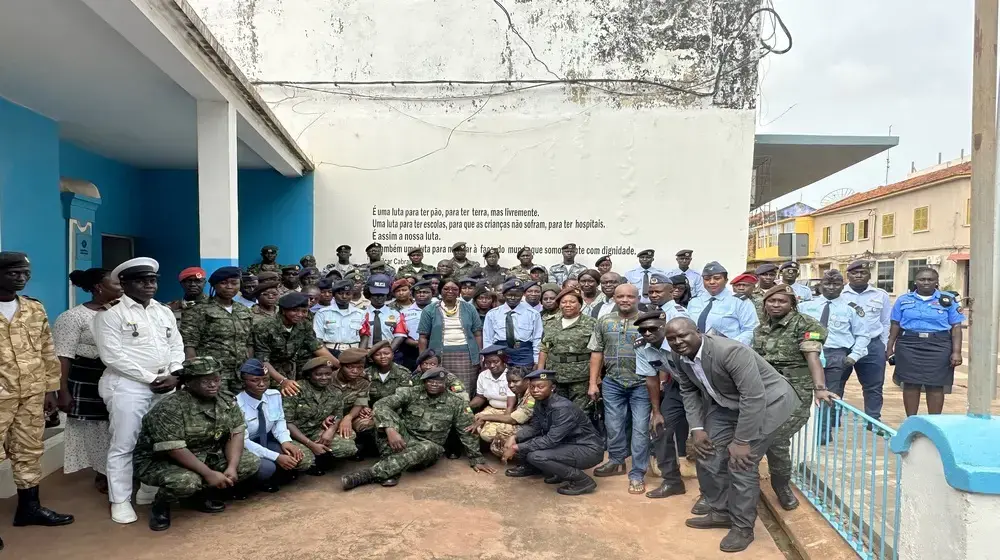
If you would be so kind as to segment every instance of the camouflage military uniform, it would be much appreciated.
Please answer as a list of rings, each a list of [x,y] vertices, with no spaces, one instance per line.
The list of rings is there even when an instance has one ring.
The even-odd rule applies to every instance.
[[[173,313],[179,329],[184,311],[191,308],[198,303],[206,302],[210,298],[205,294],[200,294],[193,300],[178,299],[168,303],[167,306]]]
[[[179,328],[185,348],[193,348],[197,357],[210,356],[216,359],[222,366],[221,374],[225,389],[232,395],[238,394],[242,389],[242,381],[238,373],[240,366],[248,359],[248,348],[252,348],[253,315],[248,307],[233,301],[231,312],[222,307],[217,300],[211,299],[185,309]]]
[[[294,425],[308,438],[313,441],[317,441],[324,430],[322,424],[327,417],[333,416],[339,419],[343,417],[344,403],[344,394],[332,384],[322,389],[316,387],[310,382],[306,381],[300,384],[300,391],[297,395],[283,399],[283,405],[286,423]],[[342,458],[353,457],[357,452],[357,447],[353,439],[345,439],[339,435],[335,435],[332,442],[327,446],[331,449],[330,454],[336,458]]]
[[[369,403],[373,405],[383,398],[395,393],[397,388],[413,386],[412,376],[409,370],[393,362],[385,381],[382,381],[378,368],[374,366],[368,366],[365,373],[370,381],[369,398]]]
[[[549,269],[549,276],[551,281],[561,286],[568,279],[577,279],[580,273],[584,272],[587,268],[582,264],[574,262],[573,264],[567,265],[563,263],[552,265]]]
[[[371,262],[362,264],[356,266],[356,271],[360,274],[365,281],[371,276],[370,267],[371,269]],[[386,262],[384,268],[386,274],[393,277],[397,277],[396,269]]]
[[[270,312],[266,311],[258,305],[255,304],[250,310],[251,312],[252,324],[255,325],[260,322],[271,318],[275,317],[277,313],[277,307],[274,312]]]
[[[556,372],[557,392],[569,399],[580,408],[589,413],[593,407],[593,402],[587,394],[589,387],[589,363],[591,352],[588,347],[596,321],[593,317],[581,314],[577,322],[564,329],[561,322],[561,314],[544,321],[540,351],[546,353],[545,367]]]
[[[354,406],[370,407],[369,400],[371,382],[367,378],[361,377],[349,383],[341,380],[339,374],[334,376],[330,386],[340,391],[343,395],[344,407],[341,416],[345,416]],[[374,426],[374,419],[371,418],[363,420],[356,417],[352,423],[352,427],[355,432],[360,432],[372,429]]]
[[[17,296],[18,309],[10,321],[0,313],[0,443],[10,459],[15,484],[18,489],[28,489],[38,485],[42,477],[41,460],[44,449],[44,393],[60,390],[60,364],[55,354],[54,344],[45,309],[40,301],[24,296]]]
[[[479,269],[481,269],[481,265],[476,261],[469,259],[468,258],[464,264],[460,265],[453,259],[451,261],[453,269],[453,278],[457,279],[461,279],[466,277],[470,274]]]
[[[767,317],[764,311],[763,304],[763,298],[766,291],[756,286],[750,296],[750,298],[756,309],[760,323],[763,324],[767,322]]]
[[[769,469],[774,480],[786,482],[791,475],[790,440],[808,421],[813,400],[813,381],[807,365],[804,353],[813,352],[820,353],[827,336],[826,329],[815,319],[793,310],[780,319],[769,318],[755,329],[752,348],[789,380],[801,402],[788,420],[775,432],[771,446],[767,452]]]
[[[499,266],[494,268],[487,265],[481,268],[484,278],[491,287],[498,288],[503,284],[510,272],[507,268]]]
[[[175,463],[166,452],[186,448],[211,469],[222,472],[229,466],[223,450],[231,437],[243,438],[246,427],[242,412],[233,401],[220,397],[207,401],[200,400],[189,392],[183,390],[169,395],[156,404],[143,419],[141,431],[133,455],[136,477],[145,484],[159,487],[158,500],[173,501],[191,496],[206,488],[204,479],[197,473]],[[259,458],[244,448],[237,467],[238,480],[243,481],[255,475],[260,465]]]
[[[535,266],[533,263],[526,267],[519,264],[509,269],[508,273],[510,276],[514,276],[523,281],[526,281],[530,279],[530,270]]]
[[[277,262],[273,263],[259,263],[251,264],[247,269],[248,273],[256,276],[263,272],[273,272],[281,274],[281,266]]]
[[[426,273],[435,272],[435,267],[422,263],[418,266],[416,266],[411,263],[400,268],[398,272],[398,277],[402,278],[411,275],[419,278]]]
[[[485,463],[480,451],[478,437],[464,430],[474,423],[474,417],[466,401],[448,391],[436,396],[429,396],[423,386],[399,389],[396,393],[381,400],[374,406],[374,414],[379,431],[378,443],[382,459],[371,467],[378,481],[397,477],[405,471],[415,467],[429,466],[436,462],[444,452],[444,445],[452,428],[459,434],[472,466]],[[396,452],[389,448],[383,429],[394,428],[406,442],[405,450]]]
[[[286,328],[279,312],[275,317],[259,322],[253,326],[253,339],[254,357],[269,364],[290,379],[296,380],[297,373],[306,362],[313,357],[316,350],[322,347],[322,343],[317,339],[311,324],[304,321],[293,325],[290,329]]]
[[[331,263],[325,266],[321,272],[321,276],[326,277],[331,272],[335,270],[340,273],[342,278],[356,269],[356,265],[348,263],[346,265],[338,263]]]
[[[496,422],[486,422],[480,430],[480,436],[482,440],[490,444],[491,452],[498,457],[502,457],[504,441],[516,433],[518,426],[527,424],[533,414],[535,402],[527,391],[519,401],[516,408],[510,415],[517,425],[513,425]]]

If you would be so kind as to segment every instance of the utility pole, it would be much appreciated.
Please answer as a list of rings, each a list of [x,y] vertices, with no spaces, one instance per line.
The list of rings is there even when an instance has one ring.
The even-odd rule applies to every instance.
[[[890,168],[890,156],[891,148],[886,151],[886,165],[885,180],[884,185],[888,185],[889,176]],[[888,129],[888,136],[892,137],[891,136],[892,132],[892,125],[890,125]]]
[[[991,401],[996,391],[996,380],[1000,306],[1000,271],[996,254],[999,247],[1000,226],[997,213],[998,192],[997,175],[997,62],[998,0],[975,0],[973,70],[971,216],[970,283],[969,318],[969,367],[968,412],[970,416],[989,417]]]

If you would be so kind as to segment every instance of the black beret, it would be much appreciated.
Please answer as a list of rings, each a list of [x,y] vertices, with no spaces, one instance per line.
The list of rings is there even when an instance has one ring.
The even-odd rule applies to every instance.
[[[0,269],[6,269],[16,267],[29,266],[30,263],[26,254],[22,252],[4,251],[0,253]]]
[[[595,266],[599,265],[604,262],[608,262],[612,261],[610,255],[606,255],[601,257],[596,261]]]
[[[263,252],[269,250],[277,252],[279,248],[275,245],[266,245],[261,248],[261,252]]]
[[[420,366],[424,362],[430,359],[439,357],[435,350],[431,349],[428,349],[421,353],[420,353],[415,362],[416,366]]]
[[[281,269],[282,273],[290,271],[293,271],[297,273],[300,269],[300,265],[296,264],[288,264],[290,265],[285,265],[281,267]]]
[[[849,264],[846,269],[848,272],[861,269],[865,269],[869,268],[869,264],[867,261],[857,260]]]
[[[676,274],[678,275],[670,276],[670,280],[673,285],[681,285],[689,283],[687,277],[685,274]]]
[[[210,276],[208,281],[210,285],[215,285],[223,281],[235,278],[240,278],[242,274],[241,268],[234,266],[228,266],[226,267],[222,267],[214,271]]]
[[[373,248],[377,248],[381,249],[382,245],[377,242],[375,242],[368,245],[365,250],[367,251]]]
[[[322,278],[317,281],[316,286],[321,290],[332,290],[334,282],[329,278]]]
[[[334,293],[342,291],[349,290],[353,289],[354,283],[352,280],[346,279],[342,279],[332,284],[331,288]]]
[[[633,323],[635,327],[646,321],[656,320],[665,321],[666,319],[666,315],[662,310],[656,309],[643,312],[639,314]]]
[[[434,379],[445,379],[448,373],[446,369],[442,367],[436,367],[428,370],[421,375],[420,380],[423,381]]]
[[[784,270],[788,268],[792,268],[799,269],[799,265],[797,262],[793,261],[783,263],[780,267],[779,270]]]
[[[431,290],[432,288],[432,282],[429,280],[422,280],[415,283],[412,287],[414,291],[422,289],[426,289]]]
[[[417,247],[410,249],[407,253],[408,256],[411,256],[417,253],[423,253],[423,251],[422,247]]]
[[[278,301],[279,308],[284,309],[307,308],[309,304],[309,298],[303,293],[295,291],[291,291],[281,296]]]
[[[754,271],[755,274],[759,276],[759,275],[775,271],[777,270],[777,266],[771,263],[765,263],[757,267]]]
[[[536,379],[549,380],[554,382],[556,377],[556,372],[552,370],[540,369],[531,372],[524,376],[524,379]]]
[[[340,252],[344,250],[349,251],[351,251],[351,246],[347,245],[341,245],[336,248],[336,252]]]
[[[483,254],[484,258],[489,256],[494,255],[499,257],[499,252],[497,248],[488,248]]]
[[[575,243],[568,243],[561,247],[562,250],[573,249],[571,250],[576,250],[577,247]]]

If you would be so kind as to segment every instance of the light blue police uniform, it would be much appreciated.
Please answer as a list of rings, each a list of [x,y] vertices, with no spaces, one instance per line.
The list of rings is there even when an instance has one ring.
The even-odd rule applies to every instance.
[[[800,302],[808,301],[813,299],[813,294],[811,289],[804,285],[797,282],[790,284],[790,286],[795,293],[798,300]]]
[[[692,297],[698,296],[705,291],[702,275],[691,268],[686,271],[682,271],[679,267],[676,267],[667,272],[667,276],[671,277],[683,274],[687,279],[689,284],[690,284]]]
[[[335,304],[322,308],[316,312],[313,321],[313,327],[317,338],[330,348],[337,349],[344,347],[356,347],[360,342],[360,331],[366,313],[350,303],[346,309],[341,309]]]
[[[643,295],[643,285],[644,277],[648,274],[650,276],[654,274],[665,274],[665,271],[656,267],[650,266],[650,268],[646,269],[638,267],[625,273],[625,279],[637,289],[641,303],[649,303],[648,295],[646,296]]]
[[[842,296],[832,300],[822,297],[801,303],[797,306],[799,311],[820,321],[824,308],[829,303],[830,312],[827,327],[827,339],[824,345],[824,351],[829,367],[831,360],[831,350],[841,349],[846,350],[845,357],[851,357],[855,362],[867,355],[867,348],[870,340],[869,329],[856,310]]]
[[[965,321],[958,302],[954,300],[951,294],[943,294],[936,289],[934,294],[926,300],[917,295],[915,291],[900,295],[893,306],[890,319],[899,324],[901,330],[895,342],[895,359],[894,382],[903,387],[944,388],[944,392],[950,392],[954,379],[954,369],[951,365],[952,339],[951,329]]]
[[[931,333],[949,331],[954,325],[964,323],[965,317],[959,309],[958,301],[953,301],[952,305],[945,307],[941,305],[940,300],[942,293],[937,289],[929,300],[924,300],[914,292],[909,292],[900,296],[896,301],[892,309],[890,319],[897,322],[904,331],[913,331],[919,333]]]
[[[839,397],[843,397],[845,386],[852,372],[856,373],[863,392],[865,414],[880,420],[883,401],[883,387],[885,378],[886,360],[885,352],[890,326],[891,305],[889,295],[883,290],[867,284],[865,289],[858,293],[848,286],[842,292],[841,299],[862,309],[865,315],[861,318],[866,327],[870,338],[867,355],[855,363],[853,367],[846,370],[838,387],[829,389],[836,391]],[[866,266],[853,264],[848,267],[848,272],[859,266]]]
[[[754,329],[759,325],[759,318],[751,300],[737,298],[727,286],[719,294],[712,296],[707,290],[690,301],[687,310],[688,317],[698,323],[704,309],[712,302],[705,324],[705,332],[712,329],[728,338],[737,340],[748,346],[752,343]]]
[[[543,328],[542,320],[539,312],[522,300],[513,310],[514,337],[519,344],[519,348],[513,350],[521,350],[529,346],[532,353],[532,358],[537,364]],[[484,319],[483,330],[483,343],[485,347],[495,344],[506,345],[506,316],[512,309],[507,303],[489,311]],[[527,353],[522,351],[525,356],[518,356],[518,361],[525,362],[513,365],[526,365]],[[508,358],[514,360],[517,353],[507,349]]]

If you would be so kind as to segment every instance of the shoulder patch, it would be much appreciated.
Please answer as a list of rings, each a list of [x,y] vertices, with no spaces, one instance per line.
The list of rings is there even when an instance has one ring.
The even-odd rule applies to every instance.
[[[686,313],[687,310],[682,306],[680,304],[676,304],[675,302],[674,306],[676,311],[684,313]]]
[[[864,317],[865,315],[864,311],[861,306],[860,306],[853,302],[849,302],[848,304],[856,313],[859,317]]]
[[[803,336],[803,340],[809,341],[810,340],[820,340],[823,338],[822,333],[818,332],[808,331],[810,332],[805,332]]]
[[[942,295],[937,299],[942,307],[950,307],[954,302],[954,298],[949,295]]]

